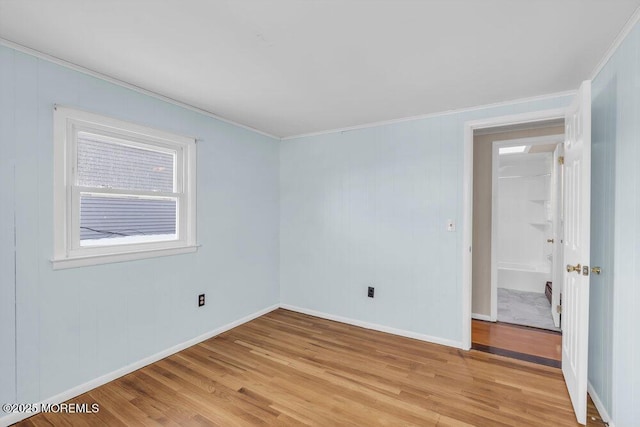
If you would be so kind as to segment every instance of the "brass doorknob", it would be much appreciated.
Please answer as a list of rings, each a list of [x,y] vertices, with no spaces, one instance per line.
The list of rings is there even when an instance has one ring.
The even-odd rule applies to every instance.
[[[600,275],[601,273],[601,267],[596,267],[598,266],[591,268],[591,272],[594,274]]]
[[[546,240],[548,244],[549,243],[554,243],[554,239],[552,238]]]
[[[568,265],[566,267],[567,272],[576,272],[580,273],[582,267],[581,264],[578,264],[574,266]]]

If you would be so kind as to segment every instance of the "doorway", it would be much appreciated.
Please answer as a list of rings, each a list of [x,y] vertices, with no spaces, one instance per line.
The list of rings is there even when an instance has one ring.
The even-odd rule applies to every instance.
[[[561,165],[564,137],[564,124],[528,129],[527,133],[537,136],[504,140],[505,134],[485,134],[477,138],[477,143],[491,141],[492,150],[491,235],[491,291],[490,310],[493,318],[500,322],[560,332],[561,297],[562,291],[560,249],[563,223],[562,216],[562,180]],[[488,203],[478,200],[474,207],[480,209]],[[477,291],[483,291],[483,287],[479,285]],[[480,274],[476,274],[479,280],[483,278]],[[480,192],[479,196],[484,196],[486,192]]]
[[[564,139],[564,118],[486,128],[473,131],[473,234],[474,250],[472,256],[472,348],[552,366],[559,367],[561,362],[561,342],[559,317],[557,325],[552,315],[552,306],[560,305],[561,283],[556,273],[561,264],[554,246],[562,226],[559,202],[561,191],[560,169],[553,164],[560,156]]]
[[[472,302],[473,297],[472,286],[472,257],[480,253],[485,255],[485,283],[489,289],[484,295],[491,294],[491,252],[496,249],[490,247],[491,237],[491,208],[485,210],[485,226],[479,227],[474,227],[474,201],[478,196],[474,189],[478,188],[479,178],[475,176],[474,159],[477,153],[473,137],[485,133],[504,133],[504,140],[512,139],[520,137],[532,137],[531,134],[506,136],[509,131],[525,131],[543,127],[556,126],[561,126],[564,121],[567,109],[563,108],[548,110],[477,120],[465,123],[464,130],[463,207],[462,224],[463,228],[462,245],[462,281],[463,285],[462,312],[462,348],[471,350],[472,338],[472,319],[493,322],[497,321],[497,309],[491,312],[491,296],[483,298],[484,310],[480,311]],[[492,191],[492,176],[491,167],[483,168],[485,176],[481,178],[485,183],[481,187],[488,191]],[[478,236],[473,234],[480,231],[485,231],[484,240],[490,243],[484,245],[484,250],[473,250],[472,241],[475,247]],[[486,150],[484,155],[487,162],[491,163],[492,148]]]
[[[562,275],[562,297],[564,309],[562,315],[561,368],[577,419],[580,424],[586,424],[589,315],[589,277],[591,273],[598,274],[599,268],[590,266],[591,138],[591,82],[587,80],[582,83],[568,108],[534,112],[467,122],[464,126],[463,213],[462,260],[462,314],[463,318],[462,339],[462,348],[470,350],[472,341],[472,323],[480,320],[472,320],[472,256],[480,250],[475,248],[473,221],[474,217],[473,203],[474,195],[474,133],[479,130],[491,128],[495,131],[505,127],[538,125],[555,120],[563,120],[565,127],[564,159],[562,168],[563,180],[563,212],[562,265],[566,265]]]
[[[560,118],[537,122],[479,129],[473,133],[473,184],[472,217],[474,250],[472,256],[472,314],[475,319],[489,321],[503,321],[522,325],[558,330],[559,322],[553,319],[551,307],[560,305],[559,297],[561,292],[558,285],[553,293],[553,282],[562,282],[556,276],[561,274],[558,250],[561,227],[561,194],[560,170],[552,163],[559,158],[564,137],[564,120]],[[554,301],[546,298],[545,291]]]

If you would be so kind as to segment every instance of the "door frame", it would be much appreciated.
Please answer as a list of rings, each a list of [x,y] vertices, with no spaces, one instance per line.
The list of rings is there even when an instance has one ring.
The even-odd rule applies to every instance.
[[[497,246],[499,226],[498,223],[498,198],[499,152],[499,148],[512,146],[527,145],[531,146],[551,144],[560,144],[564,142],[564,132],[561,134],[553,134],[542,136],[528,137],[506,140],[492,141],[492,180],[491,203],[492,210],[491,221],[491,279],[490,312],[490,321],[494,322],[497,321],[498,302],[498,277]],[[551,273],[553,276],[553,270],[558,260],[554,260],[552,266]]]
[[[559,108],[512,115],[502,116],[464,122],[463,199],[463,233],[462,258],[462,349],[471,350],[472,298],[472,254],[473,192],[473,135],[475,130],[497,127],[539,122],[560,119],[564,120],[567,108]]]
[[[552,233],[554,237],[557,241],[553,248],[553,258],[554,262],[552,274],[552,283],[557,283],[555,292],[552,292],[552,298],[551,302],[554,325],[562,330],[561,315],[557,309],[561,304],[561,298],[563,290],[564,252],[563,248],[564,230],[564,172],[563,163],[559,163],[564,157],[564,143],[558,145],[553,154],[553,167],[555,172],[553,176],[553,187],[556,193],[551,196],[554,203],[553,216],[557,220],[553,222]]]

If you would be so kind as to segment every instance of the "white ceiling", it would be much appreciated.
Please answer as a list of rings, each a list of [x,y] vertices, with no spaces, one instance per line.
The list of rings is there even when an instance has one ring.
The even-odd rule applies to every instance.
[[[351,126],[576,89],[581,80],[587,79],[638,5],[640,0],[433,0],[417,1],[395,0],[315,0],[157,0],[0,0],[0,37],[280,137]]]

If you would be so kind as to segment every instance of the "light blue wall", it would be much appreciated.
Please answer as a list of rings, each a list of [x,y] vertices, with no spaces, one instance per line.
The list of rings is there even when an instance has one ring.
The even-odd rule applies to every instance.
[[[613,251],[604,260],[603,269],[612,269],[613,274],[607,273],[604,281],[613,279],[612,283],[593,282],[592,315],[610,311],[608,315],[603,316],[603,333],[592,338],[590,349],[590,380],[609,412],[616,426],[623,427],[637,425],[640,418],[640,301],[640,25],[636,25],[594,81],[593,132],[602,137],[601,143],[608,147],[614,158],[593,156],[594,168],[607,171],[604,182],[597,182],[598,176],[594,176],[594,186],[602,192],[613,190],[613,207],[600,208],[606,213],[609,222],[603,223],[607,233],[613,232]],[[611,195],[593,203],[611,204]],[[599,283],[604,285],[604,290],[595,290]],[[605,239],[605,251],[612,244]],[[596,258],[591,263],[602,262]]]
[[[280,261],[281,303],[443,339],[458,344],[462,339],[462,285],[461,281],[462,245],[463,126],[465,121],[568,106],[570,96],[445,115],[381,126],[282,141],[280,154],[281,232]],[[457,232],[446,232],[446,221],[453,218],[457,225]],[[371,285],[376,287],[375,299],[366,298],[366,288]]]
[[[277,303],[279,299],[279,219],[278,144],[276,140],[107,82],[4,47],[0,47],[0,112],[2,160],[0,164],[1,191],[0,246],[2,280],[0,288],[1,316],[0,401],[36,402],[103,375]],[[202,246],[197,253],[90,267],[53,271],[50,262],[53,245],[52,177],[53,173],[52,109],[54,102],[198,138],[198,241]],[[14,206],[16,222],[16,296],[13,300],[12,256],[12,227]],[[14,367],[12,307],[16,301],[17,363]],[[198,293],[207,293],[207,305],[197,309]],[[15,204],[12,194],[12,162],[15,166]],[[17,391],[14,385],[14,369],[17,374]]]
[[[592,83],[592,159],[591,232],[591,266],[601,266],[602,271],[601,275],[591,275],[590,282],[589,345],[589,381],[610,415],[612,399],[611,392],[613,353],[613,313],[614,261],[614,228],[615,184],[616,126],[612,125],[616,122],[617,80],[611,73],[611,68],[607,67]]]
[[[14,177],[15,145],[11,139],[11,134],[10,130],[14,115],[14,97],[10,95],[13,91],[11,80],[12,70],[8,67],[0,66],[0,402],[15,402],[15,307],[14,224]],[[11,52],[7,50],[0,50],[0,64],[5,64],[10,58]]]

